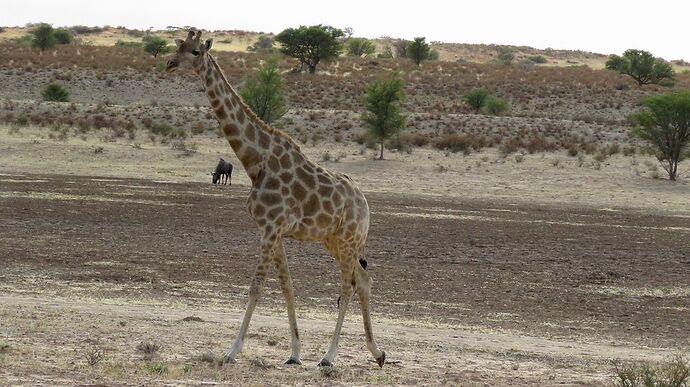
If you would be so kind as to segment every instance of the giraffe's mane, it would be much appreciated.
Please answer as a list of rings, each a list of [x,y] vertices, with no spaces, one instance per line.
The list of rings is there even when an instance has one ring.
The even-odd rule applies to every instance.
[[[249,118],[260,125],[261,128],[272,134],[286,138],[291,145],[295,147],[295,149],[299,151],[300,149],[299,145],[290,135],[283,131],[275,128],[265,122],[259,117],[255,113],[240,97],[239,99],[240,103],[240,107]],[[213,56],[208,53],[206,53],[211,63],[219,73],[222,81],[233,93],[239,96],[239,94],[229,82],[224,73]]]

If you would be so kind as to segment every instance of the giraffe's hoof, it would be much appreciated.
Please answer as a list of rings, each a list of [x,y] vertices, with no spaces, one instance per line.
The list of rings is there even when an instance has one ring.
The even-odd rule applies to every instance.
[[[380,357],[376,359],[377,364],[382,368],[385,363],[385,360],[386,356],[385,351],[382,351],[381,355]]]
[[[322,359],[318,365],[320,367],[331,367],[333,366],[331,362],[325,359]]]
[[[222,362],[223,365],[228,364],[235,364],[236,362],[236,360],[231,356],[227,354],[225,355],[224,356]]]
[[[302,364],[301,360],[291,357],[283,364],[290,365],[302,365]]]

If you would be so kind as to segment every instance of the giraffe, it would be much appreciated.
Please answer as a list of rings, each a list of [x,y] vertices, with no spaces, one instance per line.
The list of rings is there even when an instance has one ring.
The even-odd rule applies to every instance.
[[[291,338],[291,355],[285,364],[300,364],[300,342],[295,311],[294,291],[283,244],[284,237],[303,241],[320,242],[335,259],[340,269],[340,298],[337,321],[330,345],[318,366],[332,366],[337,351],[339,338],[348,304],[356,292],[359,298],[363,320],[366,345],[380,367],[385,363],[386,353],[379,349],[373,336],[370,312],[371,277],[365,269],[364,250],[368,233],[370,216],[367,199],[347,175],[329,171],[315,164],[302,153],[298,144],[287,134],[270,126],[259,119],[241,99],[209,52],[213,40],[201,41],[201,32],[189,31],[186,40],[176,39],[177,50],[167,64],[166,71],[170,72],[182,67],[191,68],[199,75],[224,135],[243,166],[252,183],[247,208],[261,234],[261,254],[250,286],[248,302],[238,335],[223,357],[224,363],[234,363],[243,346],[243,342],[254,310],[260,297],[270,263],[275,265],[286,304]]]

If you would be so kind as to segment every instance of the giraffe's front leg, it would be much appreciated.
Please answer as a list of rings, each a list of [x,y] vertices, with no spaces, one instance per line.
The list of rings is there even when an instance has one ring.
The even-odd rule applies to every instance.
[[[297,325],[295,309],[295,305],[294,290],[285,254],[284,247],[281,240],[277,244],[273,259],[278,273],[282,292],[286,302],[291,338],[291,356],[284,364],[302,364],[300,357],[301,345]]]
[[[257,267],[250,287],[249,298],[244,317],[237,337],[232,346],[224,353],[223,363],[235,363],[236,356],[241,352],[243,345],[243,341],[249,326],[253,312],[260,297],[267,273],[269,264],[275,250],[276,236],[262,238],[262,253],[260,262]]]

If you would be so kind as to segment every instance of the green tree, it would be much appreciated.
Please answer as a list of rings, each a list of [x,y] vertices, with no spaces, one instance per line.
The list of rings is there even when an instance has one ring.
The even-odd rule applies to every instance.
[[[70,93],[64,88],[60,84],[54,83],[49,83],[43,90],[41,94],[45,101],[64,102],[68,102]]]
[[[73,39],[73,37],[72,33],[68,30],[63,28],[59,28],[54,30],[53,34],[57,44],[61,44],[64,45],[72,43]]]
[[[504,113],[504,112],[508,110],[508,103],[505,99],[497,97],[489,97],[486,102],[485,107],[486,105],[486,110],[489,114],[494,115],[500,115]]]
[[[429,44],[426,43],[424,37],[415,37],[414,41],[410,42],[407,48],[406,52],[407,56],[415,62],[419,66],[421,62],[430,58],[430,52],[431,50]]]
[[[614,70],[632,77],[641,86],[647,84],[657,84],[665,79],[672,79],[674,76],[674,71],[669,63],[660,58],[654,58],[651,53],[643,50],[629,49],[624,52],[623,56],[611,55],[605,65],[607,69]]]
[[[374,53],[376,49],[375,44],[365,38],[351,38],[346,42],[347,50],[347,55],[355,57],[366,57]]]
[[[474,111],[475,113],[479,113],[481,109],[486,103],[489,98],[489,92],[484,88],[475,88],[464,93],[463,98]]]
[[[164,54],[172,51],[166,40],[158,36],[152,35],[147,35],[142,38],[144,50],[150,54],[154,57],[157,57],[158,54]]]
[[[255,73],[249,76],[245,84],[240,93],[245,103],[251,108],[254,113],[266,123],[270,123],[282,117],[287,111],[284,93],[284,85],[283,80],[278,68],[276,59],[272,58],[259,67]]]
[[[676,180],[678,163],[689,156],[688,147],[690,143],[690,91],[686,90],[672,93],[651,96],[646,98],[643,103],[646,110],[633,114],[631,118],[636,125],[632,130],[633,134],[649,143],[653,148],[659,161],[667,172],[670,180]]]
[[[298,28],[288,28],[279,33],[275,38],[276,41],[282,44],[281,52],[291,57],[298,59],[302,66],[307,66],[309,73],[315,73],[316,67],[321,60],[326,61],[337,57],[342,51],[342,43],[340,40],[344,35],[343,31],[334,27],[319,25],[312,26],[301,26]]]
[[[31,46],[35,48],[38,48],[42,51],[53,48],[57,43],[52,25],[45,23],[41,23],[31,30],[30,33],[32,36]]]
[[[376,81],[368,87],[365,97],[365,106],[367,111],[362,116],[362,121],[369,130],[369,135],[380,143],[380,155],[379,159],[383,160],[384,141],[401,131],[405,126],[406,122],[406,118],[401,111],[401,104],[404,99],[404,83],[398,74],[395,73],[386,78]]]

